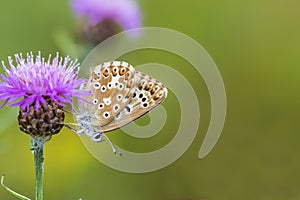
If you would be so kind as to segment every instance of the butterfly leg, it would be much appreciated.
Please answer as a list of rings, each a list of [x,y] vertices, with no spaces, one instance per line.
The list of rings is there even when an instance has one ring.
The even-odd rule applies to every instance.
[[[91,139],[95,142],[103,142],[104,141],[103,138],[103,134],[98,132],[94,133],[91,137]]]
[[[103,133],[100,133],[98,132],[92,136],[92,140],[96,142],[100,142],[105,141],[109,142],[110,145],[112,149],[114,154],[120,154],[118,155],[122,156],[122,154],[115,146],[107,136]]]
[[[64,126],[70,130],[75,133],[77,133],[77,130],[73,128],[67,124],[63,124]]]
[[[104,134],[103,135],[105,138],[109,143],[110,144],[114,154],[120,154],[118,155],[122,157],[122,153],[117,149],[108,137]]]
[[[68,125],[79,126],[81,125],[77,123],[67,123]]]
[[[69,114],[76,115],[79,113],[79,112],[74,109],[76,108],[73,108],[74,112],[64,109],[63,110],[64,112]]]
[[[67,124],[63,124],[63,125],[74,133],[80,136],[81,136],[84,131],[84,129],[77,130],[73,128]],[[77,125],[75,124],[69,123],[72,125]]]

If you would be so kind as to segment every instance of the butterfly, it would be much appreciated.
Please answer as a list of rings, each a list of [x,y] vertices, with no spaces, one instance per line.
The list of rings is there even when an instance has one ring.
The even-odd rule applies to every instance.
[[[68,126],[72,131],[80,135],[84,133],[90,137],[93,141],[98,142],[104,141],[106,139],[111,145],[114,153],[118,152],[117,151],[113,144],[104,133],[110,131],[120,128],[144,115],[157,106],[167,97],[167,88],[159,81],[141,72],[135,71],[134,67],[128,63],[123,61],[111,61],[91,68],[89,80],[80,86],[80,90],[87,90],[92,92],[91,96],[84,97],[84,101],[79,101],[78,104],[79,113],[75,114],[77,124],[73,124],[80,128],[76,130]]]

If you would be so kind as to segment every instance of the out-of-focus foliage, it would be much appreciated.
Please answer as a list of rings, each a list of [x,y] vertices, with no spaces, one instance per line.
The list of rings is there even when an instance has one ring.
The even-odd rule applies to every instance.
[[[82,145],[78,137],[66,129],[54,137],[45,147],[45,199],[96,199],[151,200],[155,199],[174,200],[224,200],[228,199],[263,200],[299,199],[300,165],[299,125],[300,75],[300,38],[299,13],[300,2],[280,0],[246,1],[231,0],[223,1],[195,0],[181,1],[139,0],[143,14],[144,25],[170,28],[185,33],[199,42],[210,54],[218,66],[224,80],[228,101],[228,110],[226,123],[221,138],[211,153],[204,160],[198,160],[197,155],[209,121],[210,109],[209,95],[201,76],[194,76],[195,72],[183,59],[166,52],[151,50],[138,51],[125,55],[124,59],[136,64],[151,62],[163,63],[173,67],[182,73],[192,84],[197,94],[201,108],[201,122],[198,134],[193,144],[181,158],[168,167],[152,173],[142,174],[127,174],[108,168],[93,158]],[[56,0],[48,1],[29,0],[25,1],[13,0],[2,2],[0,8],[0,58],[5,61],[7,56],[15,53],[40,50],[46,55],[50,53],[54,54],[60,48],[54,35],[62,29],[71,35],[77,25],[67,1]],[[0,173],[6,173],[6,184],[26,196],[34,197],[33,158],[29,148],[29,136],[19,131],[17,124],[17,109],[6,108],[0,111]],[[123,148],[134,151],[146,152],[164,146],[174,135],[176,129],[169,124],[165,131],[147,141],[129,138],[120,131],[115,131],[109,134],[114,141]],[[171,99],[165,102],[166,109],[179,109],[177,103]],[[4,190],[0,189],[0,199],[13,199]],[[169,121],[179,122],[178,116],[170,116]],[[69,114],[68,121],[74,120]],[[138,122],[147,121],[147,117]]]

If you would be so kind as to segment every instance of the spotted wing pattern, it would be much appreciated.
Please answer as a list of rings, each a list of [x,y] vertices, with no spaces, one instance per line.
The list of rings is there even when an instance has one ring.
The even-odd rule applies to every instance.
[[[121,127],[137,119],[147,113],[154,108],[160,104],[167,96],[167,90],[165,86],[160,82],[149,76],[140,72],[135,72],[135,76],[134,78],[136,83],[132,97],[124,107],[124,109],[115,116],[113,121],[105,125],[101,128],[103,132],[110,131]]]
[[[93,91],[94,95],[92,101],[95,107],[94,106],[96,120],[98,121],[98,126],[102,127],[110,123],[114,119],[116,115],[122,111],[131,100],[135,90],[136,81],[135,76],[135,71],[133,67],[129,64],[125,62],[117,61],[107,62],[92,69],[90,83],[95,91]]]

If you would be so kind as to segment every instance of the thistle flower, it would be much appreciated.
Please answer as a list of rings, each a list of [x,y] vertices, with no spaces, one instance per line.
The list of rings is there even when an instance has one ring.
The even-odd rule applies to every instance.
[[[32,53],[28,54],[26,59],[23,58],[22,54],[15,54],[15,65],[13,58],[9,57],[8,59],[10,68],[8,69],[2,61],[2,64],[5,74],[0,76],[1,81],[0,84],[0,100],[5,100],[1,107],[1,108],[8,103],[11,106],[19,106],[20,110],[18,118],[20,127],[21,130],[33,136],[50,136],[59,132],[63,125],[64,117],[63,107],[68,104],[72,106],[72,97],[81,98],[82,95],[87,95],[87,91],[81,91],[76,89],[86,80],[77,78],[79,67],[77,60],[73,61],[68,57],[61,58],[58,53],[54,59],[51,59],[51,54],[46,61],[39,52],[35,59]]]
[[[111,36],[119,32],[120,32],[121,28],[125,30],[130,29],[141,27],[141,13],[138,4],[133,0],[72,0],[72,7],[74,12],[77,16],[85,18],[87,21],[80,26],[79,34],[82,39],[95,45],[101,42]]]
[[[138,6],[136,2],[132,0],[73,0],[72,5],[74,11],[78,16],[83,17],[87,17],[90,25],[94,26],[105,19],[109,19],[119,24],[125,29],[129,29],[136,28],[141,26],[141,14]]]
[[[10,68],[8,69],[2,61],[2,63],[5,75],[0,74],[0,100],[5,100],[1,107],[8,103],[12,106],[19,106],[20,108],[18,119],[20,129],[31,136],[30,149],[34,155],[35,187],[35,200],[43,200],[44,149],[44,143],[51,139],[52,135],[58,133],[64,125],[64,112],[63,107],[67,104],[72,105],[72,96],[82,100],[82,96],[91,95],[88,91],[76,90],[82,84],[87,81],[78,77],[79,65],[76,60],[72,61],[67,55],[64,59],[57,54],[52,60],[50,54],[47,60],[39,52],[35,59],[32,53],[28,53],[25,60],[21,54],[16,54],[14,59],[10,57],[8,59]],[[19,199],[30,199],[15,192],[4,185],[3,182],[4,177],[1,177],[1,183],[2,187]]]

